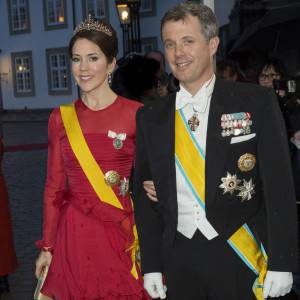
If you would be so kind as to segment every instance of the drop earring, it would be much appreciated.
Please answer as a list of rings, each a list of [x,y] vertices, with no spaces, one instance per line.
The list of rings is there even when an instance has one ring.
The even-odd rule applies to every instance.
[[[112,81],[112,73],[110,73],[112,72],[108,73],[108,83],[111,87]]]

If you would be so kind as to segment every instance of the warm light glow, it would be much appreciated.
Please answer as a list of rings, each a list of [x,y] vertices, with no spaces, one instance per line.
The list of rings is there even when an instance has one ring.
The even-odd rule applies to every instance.
[[[60,23],[64,23],[65,18],[64,17],[62,14],[61,16],[59,16],[58,20]]]
[[[117,7],[121,24],[129,24],[130,22],[130,7],[126,4],[118,4]]]
[[[128,11],[123,11],[121,15],[123,21],[127,20],[129,16],[129,15]]]
[[[21,65],[19,65],[18,68],[19,72],[20,71],[26,70],[24,69],[26,68]]]

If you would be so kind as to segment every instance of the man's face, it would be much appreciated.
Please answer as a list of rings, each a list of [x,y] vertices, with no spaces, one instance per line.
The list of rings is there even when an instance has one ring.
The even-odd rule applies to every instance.
[[[164,24],[162,31],[162,37],[165,49],[166,57],[167,59],[173,74],[180,82],[191,94],[195,94],[204,83],[209,80],[213,73],[213,56],[216,52],[219,41],[218,37],[214,37],[209,41],[207,41],[201,31],[201,26],[197,17],[188,15],[184,20],[174,21],[169,21]]]
[[[279,80],[281,76],[280,75],[280,74],[276,72],[274,67],[272,66],[274,65],[268,65],[270,66],[265,66],[262,71],[261,74],[259,74],[258,80],[260,85],[266,87],[273,88],[273,81],[274,79]]]

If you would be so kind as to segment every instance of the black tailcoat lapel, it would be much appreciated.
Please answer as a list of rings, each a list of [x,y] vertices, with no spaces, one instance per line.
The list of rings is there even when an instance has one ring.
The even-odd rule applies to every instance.
[[[156,145],[151,146],[154,162],[158,167],[153,169],[153,172],[158,171],[156,174],[153,174],[160,183],[162,184],[164,192],[168,196],[163,198],[168,200],[168,204],[172,209],[172,215],[177,217],[177,202],[176,181],[175,158],[174,154],[175,144],[175,103],[176,95],[175,93],[162,100],[161,106],[159,110],[154,110],[156,114],[154,117],[155,123],[152,129],[152,141],[156,141]]]
[[[207,130],[206,150],[206,154],[205,173],[206,179],[205,196],[206,206],[209,207],[213,202],[215,193],[218,186],[221,182],[221,178],[225,175],[222,173],[229,148],[230,145],[227,138],[222,137],[221,134],[222,129],[221,126],[221,116],[228,111],[228,107],[232,107],[230,102],[231,98],[228,94],[228,88],[226,92],[223,86],[223,82],[217,79],[215,85],[211,100],[209,114]]]

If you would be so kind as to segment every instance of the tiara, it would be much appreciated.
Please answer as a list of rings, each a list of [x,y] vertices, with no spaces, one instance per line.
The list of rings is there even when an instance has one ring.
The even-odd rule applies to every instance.
[[[74,31],[74,35],[82,31],[97,31],[102,32],[107,35],[112,37],[112,33],[108,26],[104,25],[106,24],[101,23],[98,21],[93,19],[91,15],[89,14],[87,18],[87,19],[82,22],[76,27]]]

